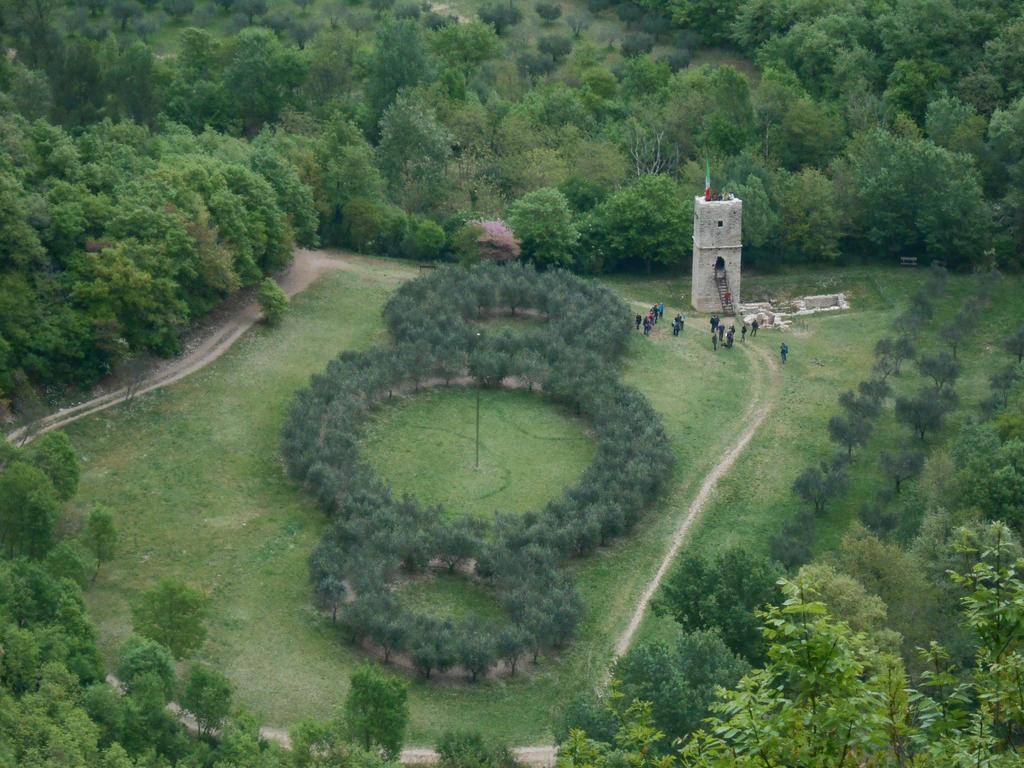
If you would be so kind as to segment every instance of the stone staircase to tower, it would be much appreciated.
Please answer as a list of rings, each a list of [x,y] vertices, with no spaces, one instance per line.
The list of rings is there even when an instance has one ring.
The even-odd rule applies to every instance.
[[[734,315],[735,311],[728,285],[727,275],[724,269],[720,271],[716,270],[715,275],[715,281],[721,303],[723,313],[727,315]]]

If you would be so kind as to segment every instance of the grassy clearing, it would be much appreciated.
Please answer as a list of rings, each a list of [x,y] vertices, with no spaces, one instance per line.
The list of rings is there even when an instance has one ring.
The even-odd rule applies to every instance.
[[[481,435],[479,469],[475,468],[476,390],[449,388],[407,396],[398,403],[386,405],[367,427],[366,455],[379,474],[399,493],[415,494],[424,504],[441,504],[447,514],[467,514],[490,519],[495,511],[519,513],[538,509],[576,481],[594,457],[595,446],[584,432],[584,423],[569,416],[534,393],[487,390],[480,391]]]
[[[464,575],[440,571],[411,581],[399,587],[399,600],[404,607],[419,613],[459,623],[473,615],[487,624],[506,624],[509,617],[488,591],[474,583]]]

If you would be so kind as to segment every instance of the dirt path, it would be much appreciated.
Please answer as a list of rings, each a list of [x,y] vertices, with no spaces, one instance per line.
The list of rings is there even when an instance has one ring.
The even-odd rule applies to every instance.
[[[261,315],[257,302],[250,302],[231,312],[202,337],[199,343],[182,355],[157,365],[130,396],[136,396],[170,385],[210,364],[230,349],[236,341],[260,319]],[[299,249],[294,252],[292,265],[274,278],[289,297],[304,291],[324,273],[335,270],[358,270],[365,259],[347,254],[329,255],[325,252]],[[62,409],[39,420],[23,442],[29,442],[37,436],[65,426],[86,416],[102,411],[126,400],[129,396],[128,387],[121,387],[79,404]],[[27,428],[23,427],[8,433],[7,439],[12,442],[20,442]]]
[[[717,482],[730,468],[749,443],[770,410],[773,401],[764,390],[768,384],[762,369],[757,377],[754,395],[741,422],[748,425],[735,441],[715,463],[714,468],[704,479],[684,518],[680,522],[673,534],[668,548],[655,574],[645,588],[637,604],[630,622],[615,644],[613,659],[621,657],[628,651],[652,599],[685,541],[695,521],[700,517]],[[778,382],[778,370],[772,357],[761,347],[752,345],[742,347],[752,351],[769,371],[770,385],[773,390]]]

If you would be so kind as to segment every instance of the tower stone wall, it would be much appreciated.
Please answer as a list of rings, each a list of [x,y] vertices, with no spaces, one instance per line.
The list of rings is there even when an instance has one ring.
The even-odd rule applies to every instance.
[[[715,268],[719,258],[724,261],[726,279],[734,308],[740,303],[741,287],[742,209],[742,201],[738,199],[707,201],[701,196],[695,198],[694,207],[692,278],[691,303],[698,312],[723,313],[723,306],[715,278]]]

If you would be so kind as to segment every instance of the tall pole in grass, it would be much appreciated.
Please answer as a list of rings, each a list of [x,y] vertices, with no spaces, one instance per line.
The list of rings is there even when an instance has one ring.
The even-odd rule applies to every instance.
[[[480,444],[480,384],[478,380],[476,391],[476,453],[475,468],[479,470]],[[478,332],[476,334],[478,341],[482,333]]]

